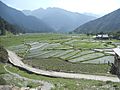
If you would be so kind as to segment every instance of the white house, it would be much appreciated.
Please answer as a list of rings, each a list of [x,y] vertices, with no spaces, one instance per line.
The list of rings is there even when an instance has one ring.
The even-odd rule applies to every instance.
[[[115,54],[114,57],[115,60],[114,61],[114,64],[113,62],[111,68],[110,72],[113,74],[120,76],[120,47],[118,47],[114,49],[113,50]]]
[[[93,37],[96,39],[109,39],[109,35],[107,34],[99,34]]]

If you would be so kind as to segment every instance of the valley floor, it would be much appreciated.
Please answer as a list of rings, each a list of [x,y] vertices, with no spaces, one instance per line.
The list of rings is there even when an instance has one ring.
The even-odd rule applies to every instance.
[[[54,90],[82,90],[87,89],[92,90],[96,90],[96,88],[99,88],[99,90],[108,90],[107,87],[110,89],[111,88],[115,88],[115,87],[119,88],[119,79],[115,76],[108,73],[106,72],[108,72],[110,68],[107,64],[109,61],[110,63],[114,62],[114,59],[112,49],[118,46],[113,43],[116,43],[120,41],[114,40],[95,40],[91,37],[93,36],[81,35],[72,35],[66,34],[68,35],[60,34],[27,34],[20,36],[0,37],[1,41],[0,40],[1,44],[5,45],[5,47],[9,49],[8,51],[10,56],[9,58],[10,62],[15,66],[6,66],[6,69],[11,72],[20,75],[20,76],[32,79],[45,81],[52,84],[54,86]],[[23,69],[16,68],[19,67]],[[13,67],[16,66],[18,67]],[[53,78],[56,77],[58,78]],[[67,79],[62,79],[65,78]]]

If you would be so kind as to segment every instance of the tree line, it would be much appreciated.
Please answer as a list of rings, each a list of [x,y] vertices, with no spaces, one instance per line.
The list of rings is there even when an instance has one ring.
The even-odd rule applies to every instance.
[[[6,33],[6,31],[8,31],[14,34],[23,33],[24,33],[24,31],[20,26],[14,25],[11,24],[6,21],[2,18],[0,16],[0,35],[5,35]]]

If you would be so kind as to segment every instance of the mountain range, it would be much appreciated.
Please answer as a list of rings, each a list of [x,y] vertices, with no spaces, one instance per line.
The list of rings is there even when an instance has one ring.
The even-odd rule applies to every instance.
[[[14,33],[19,31],[20,32],[32,33],[43,32],[68,32],[72,31],[76,33],[97,33],[102,32],[106,33],[111,32],[115,32],[120,31],[120,9],[114,11],[110,13],[99,18],[94,17],[94,13],[93,15],[88,14],[90,13],[84,14],[77,13],[75,12],[71,12],[63,9],[57,8],[49,8],[45,9],[41,8],[34,10],[31,11],[29,10],[20,11],[10,7],[0,1],[0,17],[5,20],[1,20],[4,21],[5,21],[10,24],[10,25],[7,25],[11,27],[12,26],[16,28],[13,30],[16,30]],[[20,29],[18,30],[16,29]]]
[[[0,17],[1,17],[5,20],[11,24],[20,26],[20,27],[24,28],[25,32],[28,32],[26,33],[31,32],[54,32],[54,29],[45,23],[41,20],[36,18],[36,17],[31,16],[27,16],[25,15],[20,11],[10,7],[0,1]]]
[[[40,19],[56,30],[58,32],[68,32],[73,30],[79,26],[91,20],[96,19],[96,17],[88,15],[78,13],[74,12],[71,12],[60,8],[56,8],[55,7],[51,8],[47,8],[47,9],[40,8],[32,11],[28,10],[23,10],[23,12],[25,15],[29,15],[34,16]]]
[[[80,26],[76,29],[73,31],[76,33],[94,33],[105,32],[103,33],[115,32],[120,31],[120,9],[118,9],[104,16],[92,21],[86,23]]]

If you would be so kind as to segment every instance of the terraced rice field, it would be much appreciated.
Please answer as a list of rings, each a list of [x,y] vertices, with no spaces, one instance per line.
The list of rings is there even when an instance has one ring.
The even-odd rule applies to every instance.
[[[114,61],[114,57],[112,56],[104,56],[106,57],[98,58],[93,60],[82,62],[83,63],[90,63],[101,64],[105,64],[106,63],[107,65],[108,62],[113,63]]]
[[[73,51],[68,53],[61,56],[59,57],[66,60],[67,59],[75,55],[81,51],[79,50],[73,50]]]
[[[37,51],[33,54],[31,53],[27,54],[26,58],[35,57],[37,57],[50,53],[50,51]]]
[[[95,58],[103,57],[105,55],[102,53],[91,53],[93,54],[89,54],[81,56],[80,57],[69,60],[71,62],[77,62],[82,61],[80,62],[91,60]]]
[[[27,64],[29,64],[36,67],[47,70],[51,70],[69,72],[86,73],[103,73],[107,72],[108,68],[108,65],[105,63],[108,63],[108,61],[112,63],[113,61],[113,56],[112,56],[109,54],[108,53],[106,57],[106,53],[94,51],[94,49],[104,49],[114,47],[114,45],[105,45],[108,43],[105,41],[103,42],[94,40],[92,39],[88,39],[87,37],[79,36],[69,36],[65,37],[64,35],[64,38],[60,37],[61,38],[47,38],[41,39],[37,41],[27,41],[26,44],[21,44],[17,46],[14,46],[10,47],[11,49],[22,56],[23,56],[24,60],[23,61]],[[102,71],[101,69],[102,67]]]
[[[58,48],[60,49],[54,49],[58,47],[56,46],[60,47],[58,46],[62,45],[60,46],[64,46],[59,43],[54,44],[44,43],[37,43],[37,45],[33,44],[31,46],[32,49],[30,49],[28,54],[27,55],[28,58],[33,57],[47,58],[52,57],[56,57],[60,58],[64,60],[67,60],[71,62],[76,62],[90,60],[97,58],[103,57],[105,55],[102,53],[98,53],[91,50],[88,50],[84,51],[71,49],[65,50]]]
[[[82,51],[71,57],[70,59],[73,59],[78,58],[85,55],[90,54],[95,52],[91,50],[84,50],[86,51]]]
[[[92,42],[86,41],[78,41],[76,40],[75,42],[75,40],[71,42],[66,43],[69,45],[79,49],[85,49],[92,48],[90,49],[101,48],[109,48],[107,47],[111,48],[115,47],[113,45],[109,45],[105,43],[99,42],[94,42],[90,41]]]
[[[27,46],[23,44],[15,46],[13,46],[8,49],[10,49],[16,52],[17,53],[18,52],[27,50]]]
[[[105,54],[104,53],[96,52],[92,50],[84,50],[74,49],[71,47],[66,45],[66,43],[69,44],[77,41],[79,40],[73,40],[71,41],[65,42],[65,44],[55,43],[39,42],[26,43],[30,45],[30,48],[25,57],[26,59],[29,58],[35,57],[44,58],[48,58],[55,57],[63,59],[61,60],[66,60],[73,63],[75,62],[90,63],[99,63],[99,64],[103,63],[107,63],[108,61],[113,62],[113,59],[108,58],[113,56],[105,56]],[[17,53],[21,53],[25,52],[28,48],[26,45],[22,44],[20,45],[11,47],[13,51],[14,50]],[[93,45],[94,47],[94,44]]]

